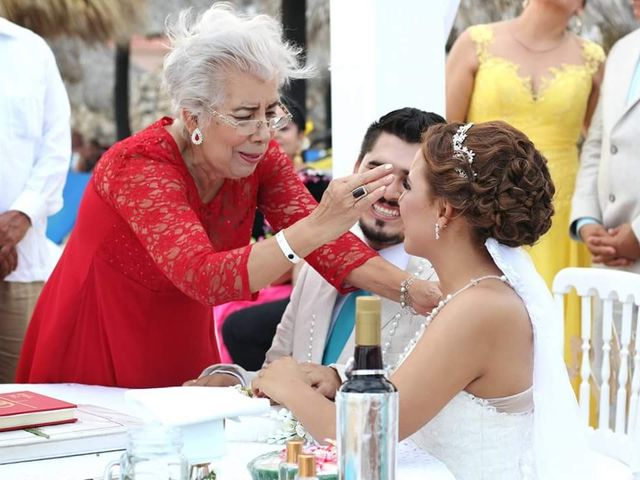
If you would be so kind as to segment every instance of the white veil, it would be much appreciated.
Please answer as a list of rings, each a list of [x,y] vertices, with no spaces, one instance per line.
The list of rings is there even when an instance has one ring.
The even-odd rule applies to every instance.
[[[546,284],[537,272],[528,255],[523,249],[508,247],[491,238],[486,241],[485,245],[496,264],[507,278],[524,303],[531,319],[534,335],[534,361],[533,384],[534,415],[533,442],[536,476],[539,480],[557,480],[588,479],[593,477],[586,437],[587,428],[579,420],[577,403],[570,384],[562,353],[561,339],[558,334],[559,329],[555,312],[555,305]]]

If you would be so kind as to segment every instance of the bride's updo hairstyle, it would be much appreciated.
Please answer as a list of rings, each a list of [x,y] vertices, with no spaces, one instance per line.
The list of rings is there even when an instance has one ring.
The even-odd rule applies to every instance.
[[[465,218],[481,242],[491,237],[503,244],[513,247],[533,244],[549,229],[554,211],[552,200],[555,189],[548,170],[546,160],[523,133],[504,122],[496,121],[472,125],[462,145],[474,153],[473,163],[469,164],[466,158],[454,155],[453,138],[461,124],[433,125],[424,136],[421,150],[427,164],[426,178],[433,197],[447,200],[457,212]]]

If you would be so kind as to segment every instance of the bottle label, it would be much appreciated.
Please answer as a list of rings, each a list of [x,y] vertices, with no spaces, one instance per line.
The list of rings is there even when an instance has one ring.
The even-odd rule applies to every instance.
[[[336,396],[337,416],[337,439],[339,466],[339,479],[344,480],[394,480],[396,467],[396,448],[398,441],[398,412],[399,398],[397,392],[389,393],[345,393],[339,391]]]
[[[361,369],[359,370],[353,370],[350,372],[350,376],[358,375],[363,376],[367,375],[374,376],[386,376],[387,372],[383,369]]]

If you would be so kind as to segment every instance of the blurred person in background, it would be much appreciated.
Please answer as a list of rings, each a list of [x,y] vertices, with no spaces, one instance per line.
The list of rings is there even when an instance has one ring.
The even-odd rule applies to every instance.
[[[71,154],[71,140],[69,100],[51,49],[38,35],[0,17],[0,153],[0,260],[0,383],[13,382],[24,335],[40,292],[60,256],[60,249],[46,239],[47,217],[62,208],[62,192]]]
[[[0,383],[14,382],[18,358],[29,320],[44,283],[51,273],[60,255],[60,249],[46,239],[47,217],[62,208],[62,191],[71,156],[70,110],[68,98],[52,51],[41,37],[0,17],[0,140],[0,256]]]
[[[295,100],[287,97],[282,97],[282,103],[287,110],[292,116],[292,121],[282,129],[276,132],[274,137],[285,153],[292,161],[296,170],[298,170],[304,167],[304,161],[302,155],[306,141],[305,135],[306,129],[306,120],[302,109]],[[283,109],[279,108],[279,112],[283,113]]]
[[[585,0],[528,0],[518,18],[487,25],[472,26],[459,37],[452,48],[446,65],[446,99],[448,120],[475,122],[502,120],[521,130],[531,139],[547,160],[556,189],[554,200],[555,215],[551,229],[529,250],[535,265],[550,288],[555,275],[561,268],[590,266],[590,252],[582,245],[572,241],[567,232],[578,164],[578,144],[582,134],[587,130],[596,105],[603,73],[604,52],[599,45],[579,37],[568,28],[573,16],[581,15]],[[577,373],[577,354],[579,350],[579,305],[577,297],[571,296],[568,300],[565,328],[565,359],[573,374]]]

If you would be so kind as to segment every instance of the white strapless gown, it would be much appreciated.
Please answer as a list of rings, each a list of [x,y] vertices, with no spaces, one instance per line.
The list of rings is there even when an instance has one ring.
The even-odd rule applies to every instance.
[[[514,480],[535,479],[532,449],[533,419],[533,397],[531,388],[523,392],[509,397],[489,399],[482,399],[463,391],[459,393],[428,423],[410,437],[415,444],[443,462],[458,480]]]

